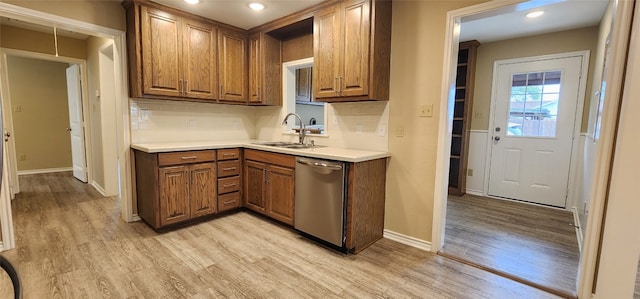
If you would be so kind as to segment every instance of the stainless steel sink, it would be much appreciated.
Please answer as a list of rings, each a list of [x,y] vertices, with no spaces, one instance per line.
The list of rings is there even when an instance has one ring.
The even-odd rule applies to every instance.
[[[306,149],[311,148],[326,147],[321,145],[308,144],[304,144],[289,142],[262,142],[260,143],[253,143],[257,145],[270,146],[283,148],[296,149]]]

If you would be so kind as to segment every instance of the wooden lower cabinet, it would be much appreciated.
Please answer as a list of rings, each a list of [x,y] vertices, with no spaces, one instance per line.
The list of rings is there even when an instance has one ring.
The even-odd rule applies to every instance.
[[[199,151],[164,153],[157,154],[135,151],[136,181],[136,190],[138,205],[138,215],[146,222],[155,229],[159,229],[200,217],[215,214],[217,210],[217,185],[215,155],[215,151]]]
[[[290,225],[294,224],[294,178],[295,156],[293,156],[252,150],[245,150],[245,165],[244,170],[245,186],[245,195],[244,206],[249,209]]]

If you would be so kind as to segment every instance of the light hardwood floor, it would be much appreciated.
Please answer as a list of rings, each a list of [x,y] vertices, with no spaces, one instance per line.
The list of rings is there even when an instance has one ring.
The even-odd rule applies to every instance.
[[[488,269],[515,279],[519,279],[564,296],[576,297],[576,284],[579,259],[579,251],[572,213],[567,211],[522,203],[468,195],[461,197],[449,196],[447,208],[447,219],[445,235],[445,244],[441,254]]]
[[[17,266],[23,283],[25,298],[255,298],[260,297],[293,298],[363,298],[380,297],[409,298],[557,298],[551,294],[457,262],[385,239],[381,240],[357,255],[344,255],[322,247],[287,228],[246,212],[241,212],[166,233],[156,234],[143,223],[123,223],[116,199],[102,197],[89,187],[64,174],[20,176],[22,191],[13,203],[17,248],[1,253]],[[0,277],[0,298],[7,298],[8,280]]]

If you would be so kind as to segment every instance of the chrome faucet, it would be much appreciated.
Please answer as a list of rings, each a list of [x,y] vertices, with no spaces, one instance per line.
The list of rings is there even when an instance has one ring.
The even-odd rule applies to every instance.
[[[304,140],[306,136],[306,128],[304,122],[300,116],[298,114],[294,113],[290,113],[286,115],[282,123],[282,125],[286,125],[288,117],[294,115],[298,120],[300,124],[299,138],[299,142],[300,144],[304,144]]]

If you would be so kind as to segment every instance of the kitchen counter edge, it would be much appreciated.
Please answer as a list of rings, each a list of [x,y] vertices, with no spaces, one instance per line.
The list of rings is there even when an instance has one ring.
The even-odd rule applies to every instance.
[[[241,148],[259,150],[312,158],[325,159],[356,163],[383,158],[387,158],[392,155],[388,152],[341,148],[333,147],[321,147],[302,149],[292,149],[254,144],[267,141],[252,140],[250,141],[216,141],[208,142],[204,141],[194,142],[174,142],[152,143],[139,143],[131,144],[131,148],[148,153],[158,153],[182,151],[233,148]]]

